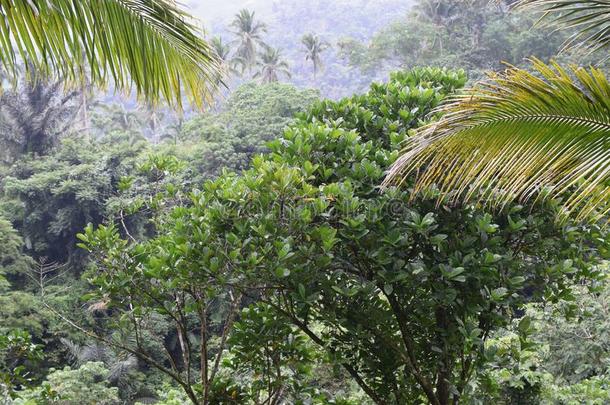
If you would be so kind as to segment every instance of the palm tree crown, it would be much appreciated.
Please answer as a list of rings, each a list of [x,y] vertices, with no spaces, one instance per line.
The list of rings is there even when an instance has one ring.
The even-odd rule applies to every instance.
[[[230,51],[231,51],[230,47],[227,43],[223,41],[221,37],[215,37],[209,42],[212,48],[222,63],[228,63],[230,58]]]
[[[42,156],[50,152],[51,148],[57,144],[61,136],[65,135],[71,128],[74,123],[74,119],[79,109],[79,95],[77,91],[63,92],[63,81],[49,81],[39,78],[35,80],[23,81],[18,89],[4,92],[0,97],[0,146],[9,152],[7,156],[30,153],[35,155]]]
[[[243,8],[236,16],[231,25],[234,29],[233,33],[236,37],[235,43],[238,45],[236,53],[236,59],[242,66],[242,71],[246,69],[251,69],[256,63],[259,47],[266,47],[262,37],[267,30],[266,24],[255,20],[255,13]]]
[[[323,65],[321,58],[321,53],[328,49],[330,45],[325,41],[321,40],[317,35],[311,33],[303,36],[302,41],[303,46],[304,44],[306,55],[306,59],[312,62],[313,68],[314,80],[318,71]]]
[[[231,57],[231,46],[227,43],[223,41],[221,37],[214,37],[210,42],[211,46],[221,62],[221,66],[224,73],[229,75],[233,75],[238,73],[236,69],[236,64],[237,60]]]
[[[288,63],[282,59],[281,51],[273,48],[267,48],[260,56],[260,60],[257,65],[259,69],[254,77],[260,79],[262,83],[270,83],[279,81],[279,76],[282,75],[289,77],[291,77]]]
[[[208,101],[219,83],[219,62],[207,43],[199,36],[194,24],[188,21],[188,15],[177,7],[173,0],[46,0],[42,1],[22,0],[0,0],[2,41],[0,41],[0,64],[14,81],[18,77],[20,60],[28,62],[36,74],[55,74],[75,86],[90,82],[95,85],[105,86],[111,82],[118,89],[129,91],[134,90],[138,96],[143,96],[154,103],[164,99],[176,107],[181,107],[184,89],[192,102],[199,106]],[[86,73],[85,66],[89,67],[90,72]]]

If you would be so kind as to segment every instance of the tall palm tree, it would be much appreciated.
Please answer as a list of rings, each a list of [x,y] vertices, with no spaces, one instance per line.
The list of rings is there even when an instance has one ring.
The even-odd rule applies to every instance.
[[[450,99],[438,111],[445,114],[440,120],[425,127],[410,141],[403,154],[391,169],[385,185],[399,183],[416,173],[415,191],[434,185],[441,189],[441,197],[468,199],[475,196],[500,206],[511,200],[526,200],[542,196],[564,197],[561,216],[571,215],[578,219],[607,220],[610,209],[610,89],[610,83],[601,71],[595,68],[562,67],[555,63],[547,65],[533,58],[534,72],[512,67],[499,74],[491,75],[489,80]],[[610,1],[521,0],[516,6],[525,8],[542,7],[546,18],[555,16],[554,22],[578,29],[571,44],[580,44],[594,50],[605,48],[610,40]]]
[[[267,32],[267,28],[265,24],[255,19],[255,13],[246,9],[242,9],[235,17],[231,25],[234,30],[233,33],[236,37],[234,42],[237,46],[235,62],[242,66],[242,72],[246,70],[251,70],[256,64],[259,47],[266,48],[267,46],[263,39],[263,34]]]
[[[325,41],[320,39],[319,36],[312,33],[308,33],[302,37],[302,44],[304,45],[306,54],[306,60],[311,61],[313,66],[313,75],[315,80],[318,71],[323,65],[321,58],[321,53],[328,49],[330,45]]]
[[[76,87],[90,83],[103,87],[111,82],[117,89],[127,91],[135,90],[136,94],[154,103],[164,99],[173,106],[182,107],[183,91],[195,105],[201,106],[207,102],[218,85],[219,62],[207,43],[199,35],[198,31],[185,12],[178,8],[173,0],[0,0],[0,27],[2,34],[0,44],[0,65],[11,79],[17,80],[20,61],[28,61],[34,72],[57,75]]]
[[[260,55],[260,59],[257,64],[258,70],[253,77],[260,79],[262,83],[271,83],[279,81],[279,78],[282,74],[290,79],[291,75],[289,65],[286,61],[282,59],[281,51],[274,48],[268,48]]]
[[[225,74],[234,75],[238,73],[237,69],[236,69],[239,64],[236,58],[231,58],[231,46],[227,42],[223,41],[221,37],[214,37],[210,42],[212,47],[219,59],[221,64],[222,69]]]

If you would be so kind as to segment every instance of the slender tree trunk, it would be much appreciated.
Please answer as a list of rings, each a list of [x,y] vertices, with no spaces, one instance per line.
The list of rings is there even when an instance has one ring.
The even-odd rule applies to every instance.
[[[82,93],[81,98],[82,98],[81,102],[83,127],[87,140],[91,140],[90,129],[90,124],[88,110],[87,88],[84,84],[81,89]]]
[[[200,333],[201,346],[200,350],[201,366],[201,379],[203,387],[203,404],[208,405],[209,401],[209,388],[211,382],[208,377],[209,374],[208,369],[208,358],[207,335],[207,308],[204,303],[200,303],[199,314],[201,326]]]
[[[436,322],[438,330],[437,335],[437,345],[442,349],[441,360],[437,374],[436,389],[436,396],[440,405],[451,405],[450,379],[451,375],[449,353],[447,352],[448,348],[445,342],[444,332],[448,326],[447,314],[445,308],[438,306],[435,312]]]

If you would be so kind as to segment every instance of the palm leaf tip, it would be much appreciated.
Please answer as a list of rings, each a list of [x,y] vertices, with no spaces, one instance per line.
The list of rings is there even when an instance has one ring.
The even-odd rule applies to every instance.
[[[15,52],[24,60],[31,61],[32,67],[37,72],[61,76],[73,84],[91,83],[102,87],[112,82],[118,90],[135,93],[153,103],[164,100],[173,106],[181,108],[184,95],[193,104],[200,107],[210,100],[216,90],[222,83],[220,61],[188,16],[170,0],[51,0],[36,2],[25,0],[0,0],[0,8],[5,11],[0,17],[0,62],[10,75],[15,77],[18,73]],[[85,74],[85,65],[89,71]]]
[[[545,195],[563,198],[562,217],[571,215],[579,219],[598,219],[606,217],[610,208],[608,203],[610,195],[609,179],[610,150],[607,145],[610,134],[610,84],[602,72],[594,68],[587,69],[574,67],[564,69],[556,63],[547,65],[538,60],[533,60],[534,73],[512,67],[476,87],[450,99],[438,110],[444,114],[440,120],[422,128],[408,143],[403,153],[391,168],[384,185],[397,184],[413,177],[415,194],[433,186],[439,189],[443,198],[484,200],[500,207],[513,200],[524,201],[542,196],[541,190],[550,190]]]
[[[575,32],[564,44],[563,50],[580,47],[595,51],[606,48],[610,45],[610,0],[519,0],[514,5],[515,9],[532,10],[539,10],[542,14],[538,24],[554,26],[560,29],[570,29]]]

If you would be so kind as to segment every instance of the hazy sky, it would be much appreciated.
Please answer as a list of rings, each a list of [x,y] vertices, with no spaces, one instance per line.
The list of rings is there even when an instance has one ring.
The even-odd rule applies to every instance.
[[[202,20],[208,27],[211,22],[220,23],[230,20],[237,11],[244,7],[255,10],[259,13],[263,13],[271,7],[275,0],[183,0],[191,13]]]

